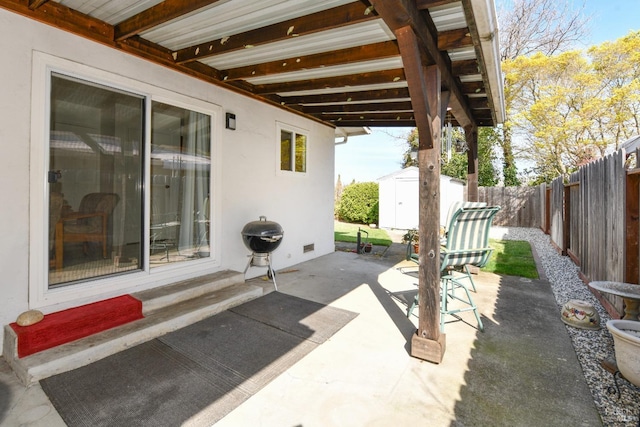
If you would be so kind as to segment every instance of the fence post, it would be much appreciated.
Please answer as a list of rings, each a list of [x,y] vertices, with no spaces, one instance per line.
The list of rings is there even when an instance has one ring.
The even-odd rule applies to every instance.
[[[563,240],[562,255],[566,256],[568,253],[568,248],[570,248],[570,238],[571,216],[570,203],[571,205],[571,198],[570,185],[564,185],[563,195],[564,197],[563,227]]]
[[[625,255],[624,282],[636,284],[639,283],[639,276],[640,250],[639,246],[640,228],[640,169],[635,169],[627,173],[625,196],[626,201],[625,218],[625,227],[626,235],[624,251]]]
[[[548,235],[550,234],[551,224],[551,193],[552,189],[547,187],[545,195],[545,216],[544,221],[545,219],[544,233]]]

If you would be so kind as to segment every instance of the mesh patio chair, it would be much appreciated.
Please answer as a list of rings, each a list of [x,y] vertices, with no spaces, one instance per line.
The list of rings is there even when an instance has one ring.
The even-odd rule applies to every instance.
[[[445,224],[444,225],[444,237],[446,238],[447,233],[453,216],[460,208],[483,207],[487,206],[487,202],[475,202],[460,201],[456,202],[453,202],[449,207]],[[443,238],[443,245],[446,240]]]
[[[500,209],[499,205],[494,207],[476,207],[460,208],[454,212],[448,225],[448,231],[445,244],[441,249],[441,266],[440,270],[441,282],[441,314],[440,319],[442,332],[444,328],[445,316],[467,311],[473,311],[477,321],[479,329],[483,331],[483,325],[476,306],[470,294],[468,283],[476,291],[475,285],[468,266],[475,266],[480,268],[486,265],[492,251],[488,244],[490,227],[494,216]],[[450,300],[458,300],[466,305],[461,308],[448,307]],[[418,296],[417,294],[407,312],[408,318],[418,303]],[[412,261],[419,263],[417,257],[409,256]],[[455,292],[460,289],[464,291],[464,295]]]

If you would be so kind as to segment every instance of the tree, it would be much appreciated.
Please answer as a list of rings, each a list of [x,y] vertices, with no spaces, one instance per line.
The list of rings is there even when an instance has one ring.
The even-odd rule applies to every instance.
[[[481,127],[478,133],[478,156],[479,160],[478,183],[481,186],[495,186],[498,182],[498,174],[494,166],[496,158],[493,147],[496,147],[496,141],[500,136],[498,131],[493,128]],[[457,127],[453,128],[452,145],[458,149],[452,149],[451,158],[449,160],[445,154],[442,157],[441,173],[448,176],[465,180],[467,179],[468,163],[464,134],[462,128]],[[417,151],[418,147],[418,131],[415,127],[407,137],[408,150],[404,153],[402,167],[405,168],[411,166],[418,166],[417,159],[412,158],[411,153]]]
[[[597,111],[601,118],[598,122],[601,137],[609,136],[618,148],[620,143],[632,136],[640,134],[640,31],[635,31],[613,42],[605,42],[600,45],[592,46],[588,51],[595,76],[601,83],[602,99],[606,100],[605,104],[592,105],[593,109],[601,108]]]
[[[569,48],[576,43],[583,39],[587,32],[588,18],[583,16],[584,2],[581,8],[574,10],[568,1],[550,0],[516,0],[509,2],[503,0],[498,11],[498,19],[500,23],[500,37],[501,57],[503,61],[512,60],[520,56],[528,56],[538,52],[551,55]],[[508,81],[505,81],[505,106],[506,120],[503,127],[501,139],[497,140],[502,152],[503,164],[503,182],[505,186],[519,185],[512,138],[513,128],[510,117],[517,112],[514,104],[518,103],[519,92],[517,87],[507,89]]]
[[[604,156],[608,152],[619,148],[620,143],[640,130],[640,32],[635,32],[618,40],[591,47],[586,53],[578,50],[553,55],[535,54],[529,57],[522,56],[504,62],[503,67],[507,77],[505,88],[507,94],[512,90],[518,91],[519,96],[513,99],[514,114],[511,120],[514,126],[523,130],[525,144],[521,157],[530,160],[535,166],[529,171],[537,175],[533,182],[548,181],[560,175],[571,173],[584,164]]]

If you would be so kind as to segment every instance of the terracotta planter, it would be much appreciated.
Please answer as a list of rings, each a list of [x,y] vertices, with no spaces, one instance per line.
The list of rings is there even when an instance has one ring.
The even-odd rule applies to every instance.
[[[414,253],[419,253],[419,244],[415,243],[413,245],[413,249]]]

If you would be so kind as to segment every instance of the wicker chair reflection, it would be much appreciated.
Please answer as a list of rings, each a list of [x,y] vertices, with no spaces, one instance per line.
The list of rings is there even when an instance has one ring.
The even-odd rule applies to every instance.
[[[494,216],[500,209],[499,205],[492,207],[476,207],[460,208],[454,212],[448,225],[447,230],[446,244],[441,248],[441,266],[440,270],[441,284],[440,329],[444,331],[445,316],[467,311],[473,311],[477,321],[479,330],[483,331],[483,325],[476,306],[471,296],[468,285],[469,283],[475,292],[476,289],[468,266],[485,267],[492,250],[488,245],[490,227]],[[461,308],[453,308],[448,305],[451,300],[458,300],[466,305]],[[408,318],[418,303],[418,296],[417,294],[407,312]],[[418,257],[409,253],[407,258],[419,264]],[[462,290],[464,295],[457,294],[456,290]]]
[[[88,251],[88,246],[89,242],[97,242],[101,243],[103,258],[107,258],[108,253],[107,249],[109,234],[109,219],[113,211],[119,200],[119,196],[114,193],[91,193],[84,196],[80,204],[78,212],[74,212],[59,219],[55,227],[55,266],[56,270],[62,269],[64,265],[64,244],[70,242],[83,243],[83,249],[86,255]]]

